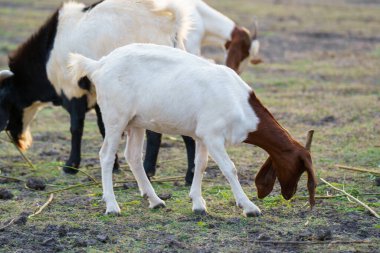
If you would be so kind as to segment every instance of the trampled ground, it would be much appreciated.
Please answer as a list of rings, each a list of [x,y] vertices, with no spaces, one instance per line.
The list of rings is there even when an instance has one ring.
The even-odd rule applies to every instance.
[[[229,148],[229,152],[239,171],[239,178],[246,192],[263,211],[263,217],[245,218],[236,206],[228,184],[214,163],[210,160],[203,189],[209,212],[208,216],[197,216],[192,213],[188,192],[183,180],[153,184],[160,195],[170,195],[165,209],[149,210],[146,201],[139,196],[138,190],[133,183],[117,185],[116,193],[123,215],[116,217],[103,215],[105,206],[101,199],[101,188],[93,185],[56,193],[52,202],[41,214],[27,220],[20,218],[32,213],[47,201],[50,192],[79,184],[91,184],[90,180],[83,172],[75,176],[62,175],[59,166],[68,156],[70,139],[68,114],[61,108],[49,107],[40,112],[32,126],[34,144],[26,154],[37,169],[33,171],[25,163],[4,133],[0,133],[0,175],[25,180],[31,177],[42,177],[48,184],[44,191],[36,191],[26,188],[24,183],[0,178],[0,189],[9,189],[15,197],[11,200],[0,200],[0,228],[16,217],[16,223],[0,232],[0,252],[127,252],[377,252],[380,245],[380,222],[366,210],[344,197],[319,199],[313,211],[308,210],[305,175],[301,180],[296,197],[288,202],[279,196],[279,186],[264,200],[257,200],[253,178],[267,156],[261,149],[245,145]],[[243,25],[250,26],[255,16],[259,20],[262,64],[246,71],[242,76],[254,89],[263,102],[279,121],[302,143],[309,128],[316,131],[312,150],[316,174],[359,198],[380,213],[379,190],[373,175],[337,169],[335,163],[380,171],[380,14],[380,1],[340,0],[309,0],[239,0],[231,1],[211,0],[207,2]],[[0,67],[6,68],[8,52],[14,49],[39,27],[60,1],[0,0]],[[183,142],[179,136],[166,136],[160,152],[158,178],[185,175],[186,159]],[[100,180],[98,153],[102,141],[97,129],[94,113],[88,113],[83,145],[82,170]],[[336,195],[340,194],[320,182],[317,196]],[[115,181],[125,181],[133,177],[125,165],[120,174],[115,175]],[[207,48],[207,53],[222,59],[217,51]]]

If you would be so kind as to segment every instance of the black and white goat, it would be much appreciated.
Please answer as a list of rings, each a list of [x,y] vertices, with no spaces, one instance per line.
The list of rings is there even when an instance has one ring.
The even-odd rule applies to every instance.
[[[81,80],[82,86],[87,86],[87,90],[81,89],[76,82],[72,82],[67,72],[68,52],[76,52],[92,58],[98,59],[120,46],[135,42],[153,43],[184,48],[184,38],[190,26],[188,8],[189,1],[165,0],[105,0],[87,7],[82,4],[74,2],[67,2],[52,15],[40,29],[13,53],[9,59],[9,70],[0,72],[0,131],[8,130],[16,144],[24,150],[30,146],[32,141],[29,127],[31,122],[40,108],[49,103],[62,106],[69,112],[71,120],[71,152],[64,171],[68,173],[78,172],[68,167],[79,167],[81,152],[81,142],[86,111],[95,108],[98,118],[99,129],[104,137],[105,133],[100,110],[96,102],[96,93],[86,79]],[[115,168],[119,167],[116,160]]]
[[[264,197],[271,192],[277,177],[280,183],[282,194],[287,200],[295,194],[301,174],[306,171],[308,175],[308,188],[311,206],[314,203],[316,180],[309,151],[292,138],[279,124],[257,98],[251,88],[230,68],[215,64],[181,50],[163,46],[144,44],[134,44],[119,48],[98,61],[90,59],[78,54],[73,54],[70,61],[71,73],[76,81],[84,77],[89,78],[96,88],[98,103],[102,112],[106,134],[100,153],[100,160],[102,171],[103,197],[107,205],[106,213],[119,213],[120,209],[114,195],[112,179],[112,167],[122,134],[127,132],[127,145],[125,151],[125,157],[138,183],[141,195],[148,198],[151,208],[166,205],[156,194],[144,171],[142,160],[142,153],[145,128],[157,132],[190,136],[196,140],[195,172],[190,194],[195,212],[206,212],[206,204],[201,193],[202,176],[207,164],[208,154],[215,160],[230,184],[238,206],[242,207],[245,216],[256,216],[260,214],[259,208],[251,202],[244,192],[238,180],[236,168],[226,152],[225,145],[246,142],[260,147],[267,151],[270,156],[261,169],[256,178],[259,197]]]
[[[201,47],[205,45],[210,45],[222,47],[226,50],[226,57],[225,65],[240,73],[243,71],[249,62],[254,62],[259,50],[259,42],[257,39],[257,33],[256,28],[251,35],[247,28],[239,26],[229,18],[200,0],[192,0],[193,5],[189,6],[189,12],[191,16],[192,26],[185,41],[185,45],[186,51],[199,56],[201,55]],[[147,145],[146,154],[144,162],[144,167],[148,176],[154,176],[156,172],[156,168],[157,158],[161,141],[161,134],[147,130]],[[191,184],[193,178],[193,174],[195,153],[195,144],[194,140],[186,136],[182,136],[186,146],[188,162],[188,168],[185,179],[187,184]]]

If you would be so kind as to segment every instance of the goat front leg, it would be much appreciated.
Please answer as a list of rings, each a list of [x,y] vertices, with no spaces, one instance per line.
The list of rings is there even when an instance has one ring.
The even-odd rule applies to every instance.
[[[206,209],[206,205],[205,201],[202,196],[202,192],[201,185],[204,173],[205,172],[208,160],[208,152],[206,146],[199,140],[196,141],[195,158],[195,167],[194,178],[191,187],[189,196],[192,200],[193,205],[192,209],[194,213],[201,214],[206,214],[207,210]]]
[[[206,145],[212,158],[218,165],[231,186],[236,202],[237,206],[243,208],[243,214],[248,217],[255,217],[261,215],[260,209],[252,202],[249,199],[244,192],[238,180],[237,173],[234,163],[230,159],[225,149],[223,140],[215,138],[210,138],[206,143]]]
[[[100,108],[98,104],[96,104],[95,107],[95,109],[97,117],[97,122],[99,130],[104,140],[105,136],[105,129]],[[119,171],[120,166],[119,165],[118,156],[116,152],[115,159],[113,167],[113,172],[115,172]]]
[[[106,214],[120,214],[120,209],[115,197],[113,187],[112,170],[114,162],[115,157],[121,137],[122,132],[110,127],[107,129],[107,133],[101,149],[99,154],[101,166],[102,174],[103,199],[106,203]]]
[[[195,164],[194,163],[195,156],[196,150],[195,145],[196,145],[194,140],[190,137],[186,136],[182,136],[183,139],[186,147],[187,155],[188,168],[187,169],[186,178],[185,176],[186,185],[191,185],[193,181]]]
[[[138,128],[130,128],[128,132],[127,142],[125,152],[125,157],[137,182],[142,196],[147,198],[149,202],[149,207],[154,208],[165,207],[165,202],[158,197],[153,188],[144,170],[142,160],[142,156],[144,137],[144,129]]]
[[[88,97],[84,96],[78,99],[74,98],[64,104],[65,109],[69,112],[70,116],[70,120],[71,144],[71,149],[69,159],[67,160],[63,169],[64,172],[70,174],[75,174],[79,171],[74,168],[79,168],[80,163],[81,159],[81,144],[83,132],[84,125],[85,115],[87,111],[87,98]]]

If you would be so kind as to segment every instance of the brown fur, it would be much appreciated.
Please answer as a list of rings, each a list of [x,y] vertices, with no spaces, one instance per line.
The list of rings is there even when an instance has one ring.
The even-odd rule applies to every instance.
[[[227,59],[226,61],[226,65],[231,68],[236,72],[238,73],[240,63],[249,56],[249,52],[251,45],[252,40],[250,37],[250,33],[245,28],[235,27],[231,35],[231,41],[228,41],[225,45],[225,47],[228,51]]]
[[[256,176],[255,181],[259,198],[265,198],[272,190],[277,177],[281,186],[281,193],[285,199],[290,199],[296,193],[298,181],[305,170],[308,175],[308,181],[309,201],[312,207],[315,203],[315,190],[317,182],[312,166],[312,160],[309,152],[295,140],[290,135],[274,118],[270,112],[263,106],[252,91],[249,100],[250,105],[260,120],[258,128],[255,132],[251,132],[245,142],[251,144],[256,145],[264,149],[270,155]]]

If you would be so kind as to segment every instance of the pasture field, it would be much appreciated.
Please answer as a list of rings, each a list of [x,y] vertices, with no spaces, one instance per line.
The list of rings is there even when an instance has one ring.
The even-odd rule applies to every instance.
[[[27,188],[24,182],[0,178],[0,189],[9,189],[14,196],[12,200],[0,200],[0,229],[16,217],[16,222],[0,231],[0,252],[260,252],[380,252],[380,221],[362,207],[343,196],[331,198],[319,198],[312,212],[307,205],[306,176],[302,177],[295,198],[288,202],[281,197],[278,184],[268,198],[257,200],[254,176],[268,156],[262,149],[246,145],[230,147],[229,152],[238,169],[240,180],[247,194],[262,210],[263,216],[255,218],[244,218],[240,208],[236,207],[229,185],[213,161],[209,162],[203,189],[208,208],[209,216],[198,216],[192,213],[187,187],[182,180],[152,183],[157,192],[169,198],[165,209],[149,210],[147,201],[140,197],[135,183],[117,184],[116,195],[123,212],[120,216],[104,216],[105,205],[101,199],[101,186],[91,185],[91,179],[82,172],[75,176],[62,174],[60,167],[68,156],[70,145],[69,116],[62,108],[47,107],[40,112],[32,125],[34,144],[25,154],[37,168],[33,171],[23,160],[4,132],[0,133],[0,176],[26,180],[32,177],[42,178],[47,184],[45,191],[37,191]],[[380,171],[380,0],[207,0],[205,1],[243,25],[250,26],[255,16],[259,23],[262,64],[248,69],[242,76],[254,89],[257,95],[283,126],[303,144],[308,129],[315,129],[312,151],[315,170],[319,178],[323,178],[357,197],[380,213],[380,192],[379,179],[370,174],[337,169],[335,164],[341,164]],[[36,30],[62,1],[56,0],[0,0],[0,69],[7,68],[7,55]],[[164,136],[156,179],[185,175],[186,157],[182,139],[178,136]],[[87,116],[83,141],[81,170],[100,181],[98,153],[102,140],[96,125],[95,113],[90,112]],[[53,201],[38,215],[25,219],[47,201],[49,192],[80,184],[85,186],[55,193]],[[115,181],[127,181],[133,178],[123,158],[122,171],[114,176]],[[317,196],[341,195],[319,181]],[[206,48],[206,53],[222,59],[217,50]],[[122,157],[123,145],[118,156]]]

